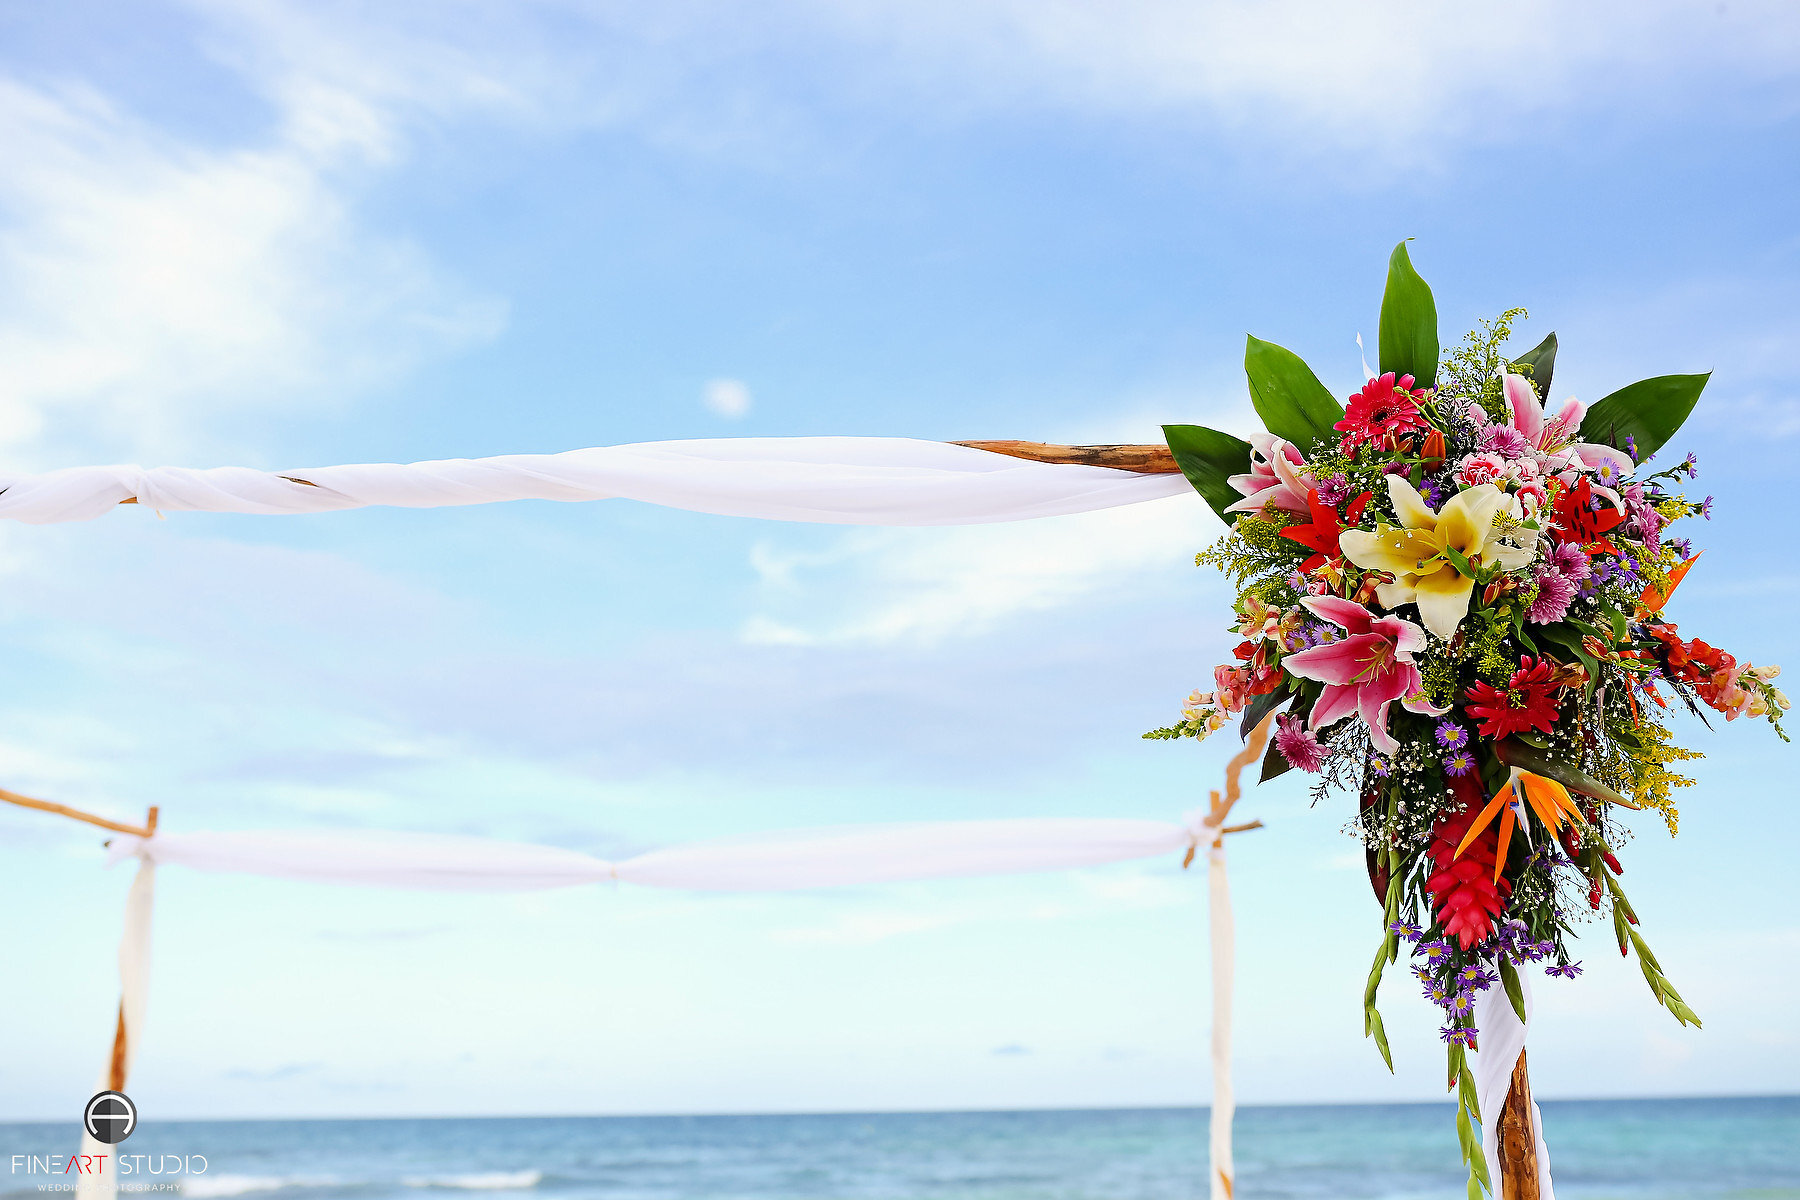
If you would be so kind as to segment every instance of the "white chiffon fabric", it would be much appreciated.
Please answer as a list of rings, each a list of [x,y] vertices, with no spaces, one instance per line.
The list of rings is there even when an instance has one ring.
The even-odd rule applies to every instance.
[[[149,839],[121,835],[111,842],[111,861],[133,856],[157,864],[312,881],[435,890],[504,892],[551,889],[614,880],[653,887],[708,891],[781,891],[936,878],[1058,870],[1168,854],[1198,844],[1200,825],[1129,819],[1029,818],[842,827],[676,845],[615,862],[567,849],[452,835],[367,831],[284,831],[160,833]]]
[[[1208,850],[1210,936],[1213,1020],[1211,1042],[1213,1092],[1209,1116],[1210,1200],[1233,1200],[1235,1177],[1232,1143],[1235,1100],[1232,1082],[1231,1040],[1234,981],[1235,937],[1223,840]]]
[[[1500,1168],[1494,1131],[1510,1087],[1513,1069],[1526,1043],[1533,1002],[1529,980],[1523,972],[1519,977],[1527,1020],[1521,1023],[1502,987],[1492,986],[1478,994],[1474,1016],[1480,1049],[1470,1057],[1481,1116],[1482,1147],[1496,1195],[1500,1194]],[[1549,1153],[1543,1137],[1541,1114],[1534,1100],[1531,1106],[1541,1200],[1554,1200]]]
[[[150,948],[156,865],[147,858],[142,861],[128,893],[118,958],[121,987],[120,1010],[125,1032],[123,1063],[127,1079],[145,1026],[149,976]],[[78,1153],[89,1159],[77,1173],[76,1194],[79,1200],[112,1200],[117,1190],[117,1148],[101,1144],[84,1130]],[[102,1065],[93,1093],[111,1088],[111,1042],[107,1059]],[[94,1170],[100,1155],[105,1157]]]
[[[699,512],[790,521],[858,525],[929,526],[1006,522],[1096,510],[1188,493],[1191,488],[1180,474],[1142,474],[1109,468],[1029,461],[950,443],[878,437],[800,437],[649,442],[562,452],[393,464],[360,464],[275,472],[233,467],[202,469],[126,466],[76,467],[39,474],[0,473],[0,517],[38,524],[98,518],[129,498],[155,510],[279,514],[313,513],[371,506],[438,507],[526,499],[572,501],[623,498]]]

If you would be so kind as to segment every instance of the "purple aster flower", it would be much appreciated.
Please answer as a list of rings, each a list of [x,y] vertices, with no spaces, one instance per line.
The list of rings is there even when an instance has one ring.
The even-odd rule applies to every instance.
[[[1689,558],[1693,555],[1691,541],[1687,539],[1672,539],[1667,544],[1675,550],[1680,558],[1684,560]]]
[[[1369,761],[1374,775],[1378,778],[1389,778],[1391,771],[1391,765],[1385,757],[1380,755],[1372,755]]]
[[[1595,470],[1595,480],[1602,486],[1610,488],[1616,488],[1622,480],[1623,476],[1617,465],[1609,460],[1604,460]]]
[[[1436,480],[1427,478],[1422,480],[1418,490],[1421,497],[1430,508],[1434,510],[1439,509],[1445,498],[1445,489],[1443,484]]]
[[[1710,521],[1714,498],[1709,494],[1704,500],[1701,506],[1701,513],[1705,519]]]
[[[1696,454],[1691,452],[1687,454],[1681,469],[1685,470],[1686,473],[1690,479],[1697,477],[1698,472],[1697,467],[1698,460]]]
[[[1497,977],[1478,964],[1471,964],[1460,969],[1455,976],[1455,981],[1465,989],[1475,992],[1485,991],[1497,981]]]
[[[1627,435],[1625,442],[1625,448],[1627,452],[1635,462],[1640,461],[1636,450],[1634,437]]]
[[[1452,721],[1446,720],[1440,722],[1435,729],[1435,736],[1439,745],[1447,749],[1459,749],[1468,743],[1468,733],[1466,729]]]
[[[1422,964],[1414,964],[1411,969],[1418,981],[1422,984],[1430,984],[1432,976],[1432,971],[1430,967]]]
[[[1463,990],[1453,995],[1447,1002],[1443,1002],[1441,1006],[1454,1017],[1472,1017],[1476,1003],[1474,992]]]
[[[1447,775],[1458,777],[1466,776],[1474,769],[1476,764],[1471,752],[1465,749],[1452,752],[1442,760],[1442,767]]]
[[[1572,979],[1581,974],[1582,969],[1579,962],[1566,963],[1568,964],[1552,965],[1546,968],[1546,974],[1552,977],[1558,977]]]
[[[1447,985],[1430,981],[1426,981],[1423,991],[1424,998],[1441,1007],[1447,1007],[1454,995]]]
[[[1332,475],[1319,482],[1316,488],[1320,502],[1333,508],[1341,507],[1350,497],[1350,486],[1348,480],[1342,475]]]
[[[1461,1046],[1467,1049],[1474,1049],[1477,1031],[1474,1027],[1465,1027],[1447,1026],[1440,1029],[1440,1037],[1445,1043]]]
[[[1387,925],[1387,933],[1410,940],[1415,940],[1422,936],[1423,929],[1416,924],[1402,920],[1398,920]]]
[[[1324,764],[1327,754],[1316,733],[1306,728],[1303,719],[1292,714],[1284,714],[1277,718],[1276,748],[1289,764],[1310,773],[1317,773]]]
[[[1414,954],[1423,957],[1428,964],[1436,964],[1447,961],[1452,951],[1452,944],[1446,939],[1437,939],[1426,942],[1422,942],[1414,949]]]

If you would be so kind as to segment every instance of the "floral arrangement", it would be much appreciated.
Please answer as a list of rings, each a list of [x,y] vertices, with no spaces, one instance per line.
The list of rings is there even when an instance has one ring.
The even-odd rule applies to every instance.
[[[1199,426],[1165,428],[1178,465],[1231,529],[1196,561],[1222,569],[1236,588],[1234,661],[1215,668],[1213,690],[1191,695],[1180,722],[1147,738],[1203,738],[1234,719],[1247,731],[1276,714],[1263,779],[1294,769],[1318,776],[1315,798],[1338,786],[1361,798],[1352,829],[1362,840],[1385,927],[1365,994],[1365,1031],[1393,1067],[1375,996],[1384,971],[1407,942],[1418,983],[1440,1008],[1471,1196],[1491,1185],[1469,1121],[1479,1119],[1465,1052],[1476,1047],[1475,996],[1498,985],[1525,1019],[1518,972],[1530,963],[1565,979],[1581,973],[1569,943],[1578,918],[1609,915],[1622,955],[1635,950],[1653,995],[1682,1023],[1699,1023],[1646,946],[1619,881],[1620,810],[1655,809],[1675,833],[1678,814],[1670,792],[1691,783],[1670,766],[1698,755],[1673,743],[1668,718],[1677,710],[1779,720],[1789,703],[1773,683],[1779,668],[1755,665],[1680,632],[1664,608],[1699,556],[1673,527],[1713,508],[1679,490],[1698,473],[1694,455],[1655,470],[1655,456],[1690,413],[1708,376],[1672,374],[1631,384],[1589,407],[1573,399],[1551,406],[1556,335],[1512,359],[1502,351],[1521,308],[1485,323],[1440,361],[1435,301],[1401,245],[1393,251],[1379,325],[1379,370],[1342,406],[1297,355],[1252,336],[1245,359],[1253,403],[1268,430],[1247,441]]]

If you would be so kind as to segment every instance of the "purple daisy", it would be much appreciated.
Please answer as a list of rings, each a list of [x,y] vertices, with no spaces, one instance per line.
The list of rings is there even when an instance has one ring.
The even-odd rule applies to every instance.
[[[1447,1006],[1454,995],[1446,984],[1427,981],[1423,989],[1423,994],[1426,999],[1441,1007]]]
[[[1467,750],[1459,750],[1451,753],[1442,760],[1442,767],[1446,774],[1456,777],[1464,777],[1474,770],[1476,764],[1472,753]]]
[[[1609,460],[1601,463],[1595,470],[1595,480],[1602,486],[1610,488],[1616,488],[1622,480],[1622,474],[1617,465]]]
[[[1391,765],[1385,757],[1380,755],[1372,755],[1369,761],[1372,772],[1377,778],[1389,778],[1391,770]]]
[[[1546,974],[1552,977],[1558,977],[1572,979],[1581,974],[1582,970],[1580,962],[1572,962],[1567,964],[1552,965],[1546,968]]]
[[[1446,720],[1439,723],[1435,729],[1435,738],[1440,746],[1452,750],[1461,748],[1468,743],[1468,733],[1465,728],[1451,721]]]
[[[1410,940],[1415,940],[1422,935],[1422,930],[1417,924],[1398,919],[1387,926],[1387,932],[1393,935],[1406,938]]]
[[[1714,496],[1708,495],[1705,498],[1701,506],[1701,514],[1705,519],[1710,521],[1714,500]]]
[[[1437,939],[1432,941],[1422,942],[1414,949],[1414,954],[1423,957],[1429,964],[1437,964],[1448,960],[1453,948],[1450,942],[1444,939]]]
[[[1690,479],[1697,477],[1698,472],[1697,467],[1698,462],[1697,455],[1691,452],[1686,457],[1681,467],[1686,473]]]
[[[1460,1046],[1466,1049],[1474,1049],[1477,1030],[1472,1027],[1447,1026],[1440,1029],[1440,1037],[1445,1043]]]
[[[1448,1001],[1439,1002],[1453,1017],[1469,1017],[1473,1015],[1476,1001],[1475,993],[1465,990],[1453,994]]]
[[[1497,981],[1497,977],[1478,964],[1472,964],[1459,969],[1454,980],[1464,988],[1476,992],[1485,991]]]

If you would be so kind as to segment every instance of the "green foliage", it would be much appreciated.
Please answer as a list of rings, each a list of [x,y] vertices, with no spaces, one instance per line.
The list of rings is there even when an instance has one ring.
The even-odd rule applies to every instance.
[[[1229,532],[1196,556],[1196,566],[1212,566],[1221,571],[1240,591],[1257,581],[1252,587],[1265,600],[1270,598],[1260,592],[1286,587],[1280,582],[1295,563],[1304,559],[1307,551],[1297,543],[1280,536],[1280,530],[1298,519],[1291,514],[1271,509],[1263,516],[1240,515]]]
[[[1379,329],[1379,359],[1381,371],[1414,376],[1417,387],[1429,387],[1435,383],[1438,366],[1439,344],[1437,310],[1430,288],[1412,266],[1404,240],[1391,253],[1387,282],[1381,309]]]
[[[1490,417],[1497,421],[1506,419],[1508,410],[1505,404],[1501,369],[1505,360],[1500,348],[1511,338],[1513,321],[1528,315],[1525,309],[1516,307],[1507,310],[1491,321],[1483,319],[1479,328],[1466,334],[1461,345],[1446,355],[1438,376],[1438,393],[1445,396],[1464,396],[1479,402]]]
[[[1679,429],[1693,409],[1710,375],[1700,374],[1659,376],[1631,384],[1604,397],[1587,412],[1581,427],[1583,440],[1624,448],[1628,436],[1633,440],[1638,461],[1643,461],[1663,446]]]
[[[1306,453],[1319,439],[1334,443],[1339,438],[1332,426],[1344,417],[1344,408],[1298,355],[1276,344],[1248,336],[1244,363],[1253,405],[1269,433],[1294,443]]]
[[[1548,405],[1551,384],[1558,345],[1556,335],[1552,331],[1539,345],[1512,360],[1512,367],[1531,381],[1541,401]]]
[[[1229,524],[1232,518],[1224,510],[1243,497],[1227,482],[1229,475],[1249,473],[1251,446],[1241,439],[1203,426],[1185,425],[1165,425],[1163,429],[1166,441],[1178,465],[1189,482],[1222,520]]]

